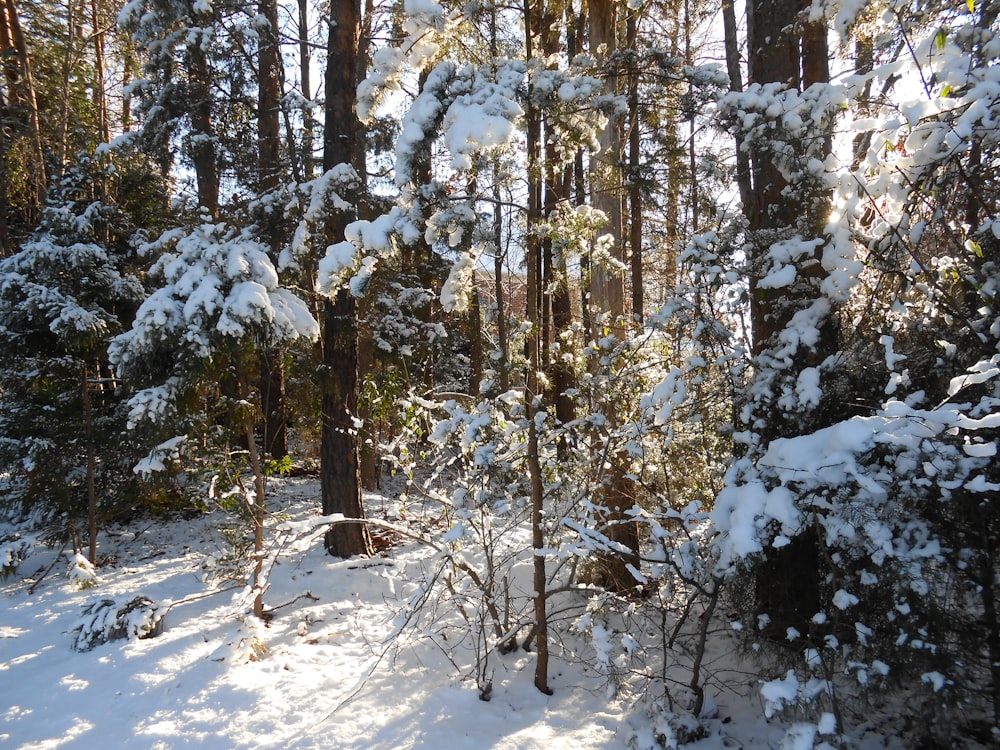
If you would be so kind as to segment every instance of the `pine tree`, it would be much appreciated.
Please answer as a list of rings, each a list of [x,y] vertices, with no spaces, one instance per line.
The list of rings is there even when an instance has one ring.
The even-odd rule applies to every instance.
[[[0,461],[17,479],[4,503],[55,521],[68,522],[71,533],[80,519],[88,518],[90,557],[96,563],[97,517],[131,500],[128,463],[131,457],[127,438],[123,438],[124,415],[120,390],[106,363],[109,341],[127,325],[145,293],[137,277],[130,273],[129,242],[132,229],[124,214],[93,196],[93,185],[108,178],[111,172],[100,161],[85,159],[63,178],[35,233],[14,255],[0,262],[0,335],[6,355],[0,381]]]

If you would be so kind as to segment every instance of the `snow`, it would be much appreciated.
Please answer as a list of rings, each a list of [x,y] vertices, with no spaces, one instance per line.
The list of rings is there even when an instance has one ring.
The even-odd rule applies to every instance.
[[[259,343],[317,338],[320,329],[305,302],[286,288],[279,286],[278,275],[268,256],[268,248],[246,232],[221,224],[203,224],[187,231],[168,232],[144,248],[145,252],[161,254],[150,273],[162,277],[162,285],[140,304],[132,328],[114,339],[109,348],[109,358],[126,378],[140,372],[149,359],[169,353],[169,359],[192,367],[197,360],[208,360],[223,341],[252,337]],[[140,391],[130,400],[130,427],[148,418],[161,422],[171,411],[171,402],[181,390],[181,374],[175,371],[164,384]]]
[[[844,610],[859,603],[859,598],[842,589],[839,589],[833,596],[833,603],[839,610]]]
[[[118,565],[101,567],[94,585],[82,591],[55,574],[38,582],[34,595],[18,576],[0,585],[0,701],[0,743],[11,747],[262,748],[334,748],[338,750],[387,750],[401,747],[536,750],[558,748],[624,750],[622,707],[591,694],[594,678],[565,662],[552,672],[553,697],[540,695],[531,682],[531,655],[521,651],[492,660],[493,700],[482,702],[474,685],[459,678],[435,644],[433,632],[418,632],[386,644],[398,610],[412,593],[428,555],[414,546],[398,549],[385,558],[340,560],[324,555],[318,544],[279,555],[266,600],[273,606],[310,594],[280,609],[267,627],[243,614],[243,588],[205,578],[219,554],[218,513],[204,518],[106,529],[100,537],[101,551],[117,555]],[[129,637],[96,645],[85,653],[73,652],[73,627],[83,622],[83,607],[104,598],[120,602],[138,595],[150,598],[163,615],[164,633],[152,638]],[[286,494],[273,506],[300,521],[314,518],[319,495],[316,482],[288,482]],[[40,577],[47,558],[32,558],[30,575]],[[247,660],[261,646],[258,661]]]
[[[789,670],[783,679],[765,682],[761,687],[760,693],[765,703],[765,715],[769,718],[782,709],[787,705],[793,704],[798,700],[799,682],[794,670]]]
[[[657,748],[653,736],[696,726],[693,717],[653,711],[627,693],[610,699],[601,687],[642,649],[634,637],[610,627],[596,611],[572,618],[553,645],[549,697],[537,692],[532,682],[534,655],[523,650],[490,656],[491,701],[483,702],[471,674],[455,667],[471,654],[457,613],[413,627],[407,620],[427,588],[429,573],[448,551],[440,545],[401,542],[375,558],[339,560],[325,555],[317,538],[323,531],[317,479],[271,479],[269,509],[284,519],[267,530],[275,553],[265,604],[276,609],[268,625],[248,615],[249,590],[234,580],[220,528],[233,520],[221,511],[193,518],[149,519],[101,529],[99,550],[110,562],[85,575],[87,588],[57,572],[44,573],[63,553],[46,545],[35,550],[16,575],[0,583],[0,704],[0,743],[12,747],[261,748],[375,750],[455,748],[513,750],[624,750],[631,747]],[[709,735],[691,748],[753,747],[779,749],[797,725],[783,725],[776,712],[819,689],[789,677],[760,687],[773,719],[766,725],[735,643],[723,638],[711,647],[713,679],[726,681],[722,693],[710,688],[700,722]],[[369,494],[365,500],[378,527],[419,537],[427,527],[423,519],[381,518],[378,509],[399,507],[392,498]]]

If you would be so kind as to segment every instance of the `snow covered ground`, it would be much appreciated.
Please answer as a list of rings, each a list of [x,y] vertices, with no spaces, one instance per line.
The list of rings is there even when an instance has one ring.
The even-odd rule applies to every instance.
[[[318,748],[344,750],[419,748],[468,749],[619,749],[649,746],[657,732],[633,698],[609,699],[598,674],[563,650],[571,636],[558,638],[551,671],[552,696],[541,695],[532,684],[533,655],[522,650],[492,659],[494,687],[490,702],[481,701],[474,680],[462,678],[441,647],[448,631],[403,630],[401,637],[386,639],[398,629],[398,616],[424,576],[431,553],[423,546],[399,543],[374,560],[340,560],[324,555],[320,541],[285,547],[272,571],[265,604],[277,610],[266,629],[247,616],[247,591],[218,577],[226,548],[219,531],[224,513],[167,522],[148,520],[102,532],[99,552],[110,561],[99,569],[96,585],[81,590],[65,576],[66,564],[55,549],[40,546],[0,588],[0,746],[38,750],[45,748]],[[728,686],[710,690],[720,710],[708,736],[689,748],[781,747],[789,727],[763,721],[754,678],[734,671]],[[164,615],[163,633],[154,638],[109,641],[83,653],[71,649],[84,605],[105,596],[127,600],[140,594],[153,600]],[[286,479],[271,483],[272,509],[292,521],[315,517],[320,503],[314,480]],[[715,655],[711,669],[723,675],[726,655]],[[257,643],[267,650],[250,660]]]
[[[267,650],[259,660],[245,660],[257,629],[244,620],[245,596],[241,588],[226,589],[206,574],[225,547],[215,530],[219,514],[160,525],[147,520],[131,530],[111,529],[101,535],[100,554],[116,556],[115,564],[102,566],[96,586],[79,591],[63,574],[63,562],[29,594],[29,571],[45,572],[57,551],[37,550],[0,590],[0,707],[0,745],[24,748],[292,747],[297,748],[614,748],[621,714],[573,683],[580,677],[555,669],[552,698],[540,695],[531,684],[530,655],[517,651],[499,664],[493,701],[480,702],[475,685],[456,679],[455,670],[431,643],[382,643],[407,595],[404,573],[427,553],[416,547],[398,547],[377,560],[338,560],[324,555],[321,543],[280,556],[266,600],[271,607],[303,597],[279,609],[259,638]],[[103,596],[128,598],[143,593],[166,610],[163,634],[154,638],[110,641],[81,654],[71,648],[84,603]],[[279,502],[294,518],[316,514],[319,492],[314,483],[288,480]]]

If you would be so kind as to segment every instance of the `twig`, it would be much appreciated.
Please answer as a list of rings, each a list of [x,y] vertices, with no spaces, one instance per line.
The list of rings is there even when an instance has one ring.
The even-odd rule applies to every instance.
[[[297,596],[291,600],[285,603],[268,608],[264,613],[269,615],[274,612],[282,608],[290,606],[299,600],[305,598],[311,601],[319,601],[320,598],[307,591]]]
[[[222,593],[244,588],[241,584],[218,589],[205,593],[193,595],[170,603],[164,611],[164,615],[174,607],[186,604],[213,596]]]
[[[36,588],[48,575],[52,571],[56,564],[62,557],[68,543],[68,540],[63,542],[62,546],[52,562],[39,579],[34,582],[28,589],[27,594],[32,596]]]

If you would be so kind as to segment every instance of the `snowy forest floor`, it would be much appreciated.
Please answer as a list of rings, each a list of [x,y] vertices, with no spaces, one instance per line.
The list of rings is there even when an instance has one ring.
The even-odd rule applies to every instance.
[[[644,747],[655,741],[656,731],[640,697],[626,694],[610,700],[602,677],[582,657],[588,644],[567,625],[554,639],[550,697],[539,693],[532,684],[533,654],[521,650],[491,659],[493,689],[490,702],[481,701],[474,681],[455,667],[442,646],[448,630],[405,629],[396,637],[400,614],[426,576],[434,552],[422,544],[398,542],[370,560],[340,560],[324,555],[321,539],[284,548],[272,569],[265,603],[276,610],[268,627],[259,630],[247,613],[247,590],[224,580],[226,546],[223,531],[233,517],[217,512],[191,518],[151,519],[101,531],[100,566],[95,586],[81,590],[65,576],[64,550],[40,546],[0,588],[0,745],[15,748],[295,748],[360,749],[442,748],[447,750]],[[719,713],[705,724],[709,734],[688,748],[780,748],[790,725],[762,719],[758,679],[737,658],[735,644],[725,637],[713,639],[709,691]],[[129,599],[139,594],[153,599],[164,616],[162,633],[154,638],[109,641],[83,653],[71,648],[84,605],[102,597]],[[302,521],[318,515],[319,489],[315,479],[270,480],[270,509],[279,519]],[[371,516],[392,515],[392,499],[373,494],[366,499]],[[868,735],[857,747],[887,747],[884,739]],[[257,638],[267,650],[248,660]]]

